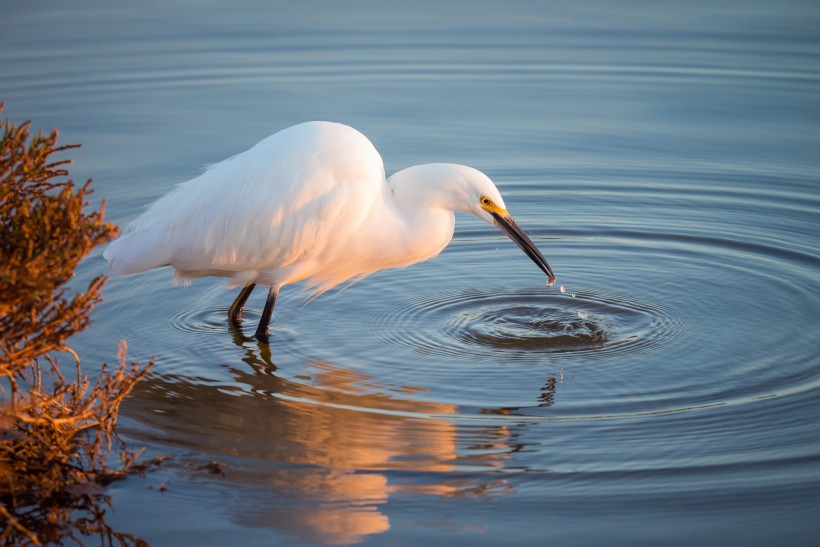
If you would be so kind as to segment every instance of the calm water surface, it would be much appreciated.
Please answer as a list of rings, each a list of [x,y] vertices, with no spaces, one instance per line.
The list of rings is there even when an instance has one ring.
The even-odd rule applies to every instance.
[[[14,120],[33,119],[35,127],[61,127],[63,142],[82,142],[72,173],[76,181],[94,177],[97,199],[106,198],[109,219],[125,224],[177,183],[196,176],[200,167],[240,152],[274,131],[307,119],[329,119],[355,125],[382,151],[388,173],[416,163],[447,161],[474,165],[495,179],[510,209],[548,258],[566,292],[546,287],[538,269],[503,235],[474,218],[458,218],[454,242],[437,259],[405,270],[384,272],[306,304],[298,285],[279,295],[270,349],[229,330],[224,319],[233,296],[219,280],[197,280],[190,288],[173,287],[167,269],[109,281],[91,328],[73,341],[89,373],[115,358],[117,340],[127,339],[133,359],[157,356],[157,365],[122,408],[122,424],[128,441],[173,458],[161,471],[113,485],[111,525],[157,545],[210,544],[571,544],[814,543],[820,530],[820,13],[817,2],[717,1],[669,5],[652,2],[533,2],[221,4],[149,3],[138,8],[99,2],[33,2],[7,7],[0,43],[0,96]],[[79,267],[78,287],[105,269],[100,248]],[[263,293],[251,298],[246,320],[258,320]],[[214,460],[225,464],[224,477],[196,470]]]

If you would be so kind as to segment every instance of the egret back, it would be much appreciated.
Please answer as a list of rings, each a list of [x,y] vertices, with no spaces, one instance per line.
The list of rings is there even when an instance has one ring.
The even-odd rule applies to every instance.
[[[311,263],[334,243],[357,235],[356,230],[368,217],[375,202],[388,193],[381,157],[366,137],[350,127],[330,122],[307,122],[281,131],[265,139],[249,150],[210,167],[200,176],[184,183],[156,202],[130,225],[122,237],[111,243],[104,254],[115,273],[130,274],[170,264],[182,280],[207,275],[222,275],[243,283],[258,280],[267,284],[284,284],[310,273]]]

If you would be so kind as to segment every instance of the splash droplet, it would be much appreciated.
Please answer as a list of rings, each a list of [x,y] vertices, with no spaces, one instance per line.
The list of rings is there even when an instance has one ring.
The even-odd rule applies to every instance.
[[[560,291],[561,293],[565,293],[566,291],[566,287],[563,285],[560,286]]]
[[[578,310],[577,313],[578,317],[582,319],[586,319],[588,318],[588,314],[587,312],[582,310]]]

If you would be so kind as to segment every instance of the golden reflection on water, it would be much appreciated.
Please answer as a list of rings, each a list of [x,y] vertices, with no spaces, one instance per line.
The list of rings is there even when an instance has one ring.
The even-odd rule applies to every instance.
[[[447,417],[459,412],[455,405],[407,398],[424,390],[411,386],[387,387],[367,376],[324,362],[307,363],[303,383],[278,377],[268,349],[239,344],[245,349],[244,363],[228,367],[234,382],[229,384],[173,375],[152,375],[139,385],[124,411],[148,427],[136,435],[174,447],[201,452],[217,460],[228,460],[223,480],[242,486],[243,495],[227,508],[233,519],[247,526],[275,528],[296,537],[323,544],[352,544],[390,529],[389,517],[382,510],[389,497],[399,494],[441,496],[498,496],[510,490],[504,479],[456,476],[468,467],[502,468],[510,453],[508,427],[491,424],[466,430]],[[401,474],[400,480],[390,476],[389,471]]]

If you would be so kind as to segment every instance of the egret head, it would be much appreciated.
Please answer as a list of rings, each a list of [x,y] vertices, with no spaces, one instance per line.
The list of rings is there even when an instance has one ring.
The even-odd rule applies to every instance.
[[[445,165],[449,178],[448,182],[454,210],[462,210],[473,214],[498,228],[518,245],[536,264],[548,277],[548,282],[551,286],[557,279],[547,261],[532,241],[514,220],[507,210],[503,198],[493,182],[483,173],[470,167],[455,165]]]
[[[491,179],[481,172],[471,167],[453,164],[427,164],[408,168],[394,174],[388,181],[398,202],[417,206],[467,212],[472,214],[497,227],[518,245],[536,264],[547,275],[549,284],[555,283],[555,275],[546,260],[531,240],[513,219],[507,210],[503,198]]]
[[[548,277],[548,282],[551,286],[557,280],[547,261],[531,240],[515,221],[503,205],[500,195],[493,185],[497,198],[494,199],[485,193],[478,198],[478,206],[481,210],[475,214],[486,221],[492,223],[517,244],[536,264]]]

